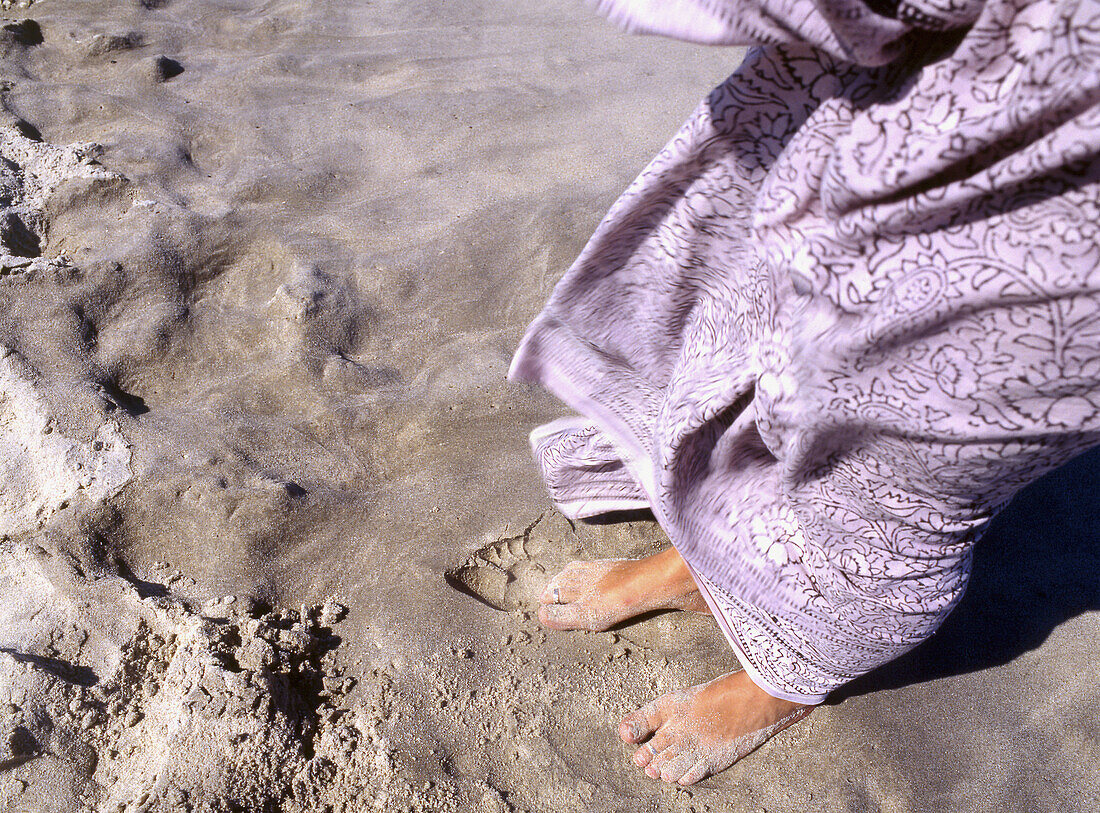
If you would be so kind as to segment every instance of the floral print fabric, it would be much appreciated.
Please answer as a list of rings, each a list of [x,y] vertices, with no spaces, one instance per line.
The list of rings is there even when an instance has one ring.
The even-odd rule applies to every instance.
[[[738,71],[713,92],[611,209],[525,336],[513,362],[512,377],[543,384],[584,417],[538,429],[532,443],[554,500],[573,516],[648,504],[692,569],[746,668],[762,687],[779,696],[816,703],[835,687],[905,652],[931,634],[964,593],[973,543],[987,522],[1019,489],[1100,440],[1100,3],[1096,0],[816,0],[614,0],[599,7],[630,28],[705,42],[756,44]]]

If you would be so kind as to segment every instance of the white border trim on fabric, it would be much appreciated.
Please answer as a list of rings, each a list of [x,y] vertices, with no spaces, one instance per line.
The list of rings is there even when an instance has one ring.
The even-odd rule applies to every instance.
[[[638,510],[650,508],[650,502],[643,498],[621,497],[599,497],[562,501],[554,500],[555,505],[568,519],[583,519],[605,513],[616,511]],[[589,426],[594,426],[602,431],[598,422],[581,416],[567,416],[536,427],[529,435],[529,441],[533,451],[537,448],[538,444],[546,438],[567,430],[582,430]],[[615,443],[608,437],[609,442]]]
[[[630,436],[629,429],[608,410],[585,394],[554,366],[544,364],[541,375],[534,379],[540,382],[568,406],[583,416],[582,420],[596,426],[604,435],[618,455],[626,468],[650,500],[650,506],[657,515],[657,502],[653,498],[656,492],[656,479],[652,462],[647,466],[639,466],[640,450],[633,448],[621,438]],[[517,351],[508,378],[518,377],[524,364],[521,358],[521,351]],[[560,421],[563,429],[575,425],[576,417],[565,417],[544,425],[548,427]]]
[[[764,679],[748,657],[740,641],[734,633],[720,606],[707,587],[703,579],[698,576],[694,568],[688,563],[689,570],[724,635],[734,651],[743,668],[755,685],[770,695],[776,698],[809,705],[821,704],[827,698],[827,693],[810,695],[794,693],[777,688]]]
[[[563,515],[570,519],[584,519],[612,512],[638,510],[651,508],[648,501],[640,499],[620,498],[600,498],[596,499],[582,499],[566,501],[554,501],[554,504]]]
[[[563,417],[538,426],[529,432],[529,440],[533,449],[541,441],[547,437],[568,430],[580,430],[595,423],[581,416],[576,415]]]

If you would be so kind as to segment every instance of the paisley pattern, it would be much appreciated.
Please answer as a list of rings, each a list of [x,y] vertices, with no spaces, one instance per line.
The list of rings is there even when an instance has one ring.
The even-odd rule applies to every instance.
[[[964,593],[973,543],[991,517],[1022,487],[1100,441],[1100,0],[609,0],[599,7],[628,28],[707,42],[755,44],[741,67],[711,94],[612,208],[529,329],[513,361],[512,377],[544,384],[585,418],[537,430],[532,442],[554,499],[573,516],[647,504],[695,572],[734,647],[758,684],[779,697],[815,702],[841,684],[905,652],[931,634]]]

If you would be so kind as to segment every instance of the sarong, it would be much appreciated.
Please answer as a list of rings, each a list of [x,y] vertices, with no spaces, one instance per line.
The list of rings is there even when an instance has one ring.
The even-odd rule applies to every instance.
[[[811,703],[929,637],[964,594],[974,543],[991,518],[1019,489],[1100,441],[1100,1],[1087,0],[609,0],[598,7],[629,29],[708,43],[754,46],[736,72],[710,95],[611,209],[530,327],[512,362],[511,377],[544,385],[581,416],[537,429],[531,439],[551,497],[571,517],[647,505],[689,565],[737,655],[755,682],[776,697]]]

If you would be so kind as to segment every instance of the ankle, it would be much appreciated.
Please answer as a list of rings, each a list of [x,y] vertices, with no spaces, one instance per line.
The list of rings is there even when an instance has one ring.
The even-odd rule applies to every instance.
[[[634,606],[645,606],[653,608],[679,609],[685,597],[698,589],[685,562],[673,548],[668,548],[655,554],[632,561],[629,566],[630,595],[626,599],[627,603]]]
[[[647,565],[665,575],[672,576],[689,573],[686,563],[676,550],[672,546],[644,558]]]
[[[695,591],[696,585],[690,569],[685,561],[675,549],[670,547],[655,555],[653,565],[657,570],[660,583],[667,586],[677,595]]]
[[[729,675],[731,687],[734,691],[746,693],[751,700],[752,704],[762,708],[770,708],[783,715],[790,714],[802,709],[812,708],[812,706],[776,697],[770,694],[753,682],[748,673],[742,670]]]

